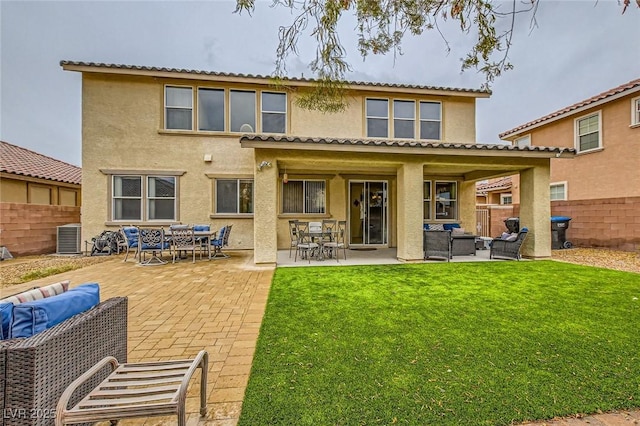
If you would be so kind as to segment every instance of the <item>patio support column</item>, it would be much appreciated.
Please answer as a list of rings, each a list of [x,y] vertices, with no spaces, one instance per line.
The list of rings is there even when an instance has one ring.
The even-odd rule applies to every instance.
[[[547,258],[551,256],[550,205],[550,160],[546,159],[544,165],[538,166],[520,172],[520,208],[519,219],[520,227],[527,227],[529,231],[521,250],[523,257],[532,258]]]
[[[458,200],[459,205],[458,214],[459,220],[461,227],[465,229],[465,231],[477,235],[476,210],[476,185],[474,181],[461,181],[459,185]]]
[[[422,261],[424,256],[423,247],[423,167],[421,163],[406,163],[398,170],[397,197],[397,229],[398,233],[397,246],[397,256],[399,260],[408,262],[417,261]]]
[[[277,260],[277,199],[278,167],[275,160],[259,154],[256,149],[255,159],[254,184],[254,218],[253,222],[254,230],[254,262],[257,264],[275,264]],[[271,165],[265,165],[258,170],[259,165],[266,161]]]

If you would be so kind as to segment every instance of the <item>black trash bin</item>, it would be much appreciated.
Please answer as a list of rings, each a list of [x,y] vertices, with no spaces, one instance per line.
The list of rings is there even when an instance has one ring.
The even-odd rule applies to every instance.
[[[508,230],[509,233],[515,233],[519,232],[520,228],[519,227],[519,217],[512,217],[504,220],[505,225]]]
[[[572,243],[566,240],[566,231],[569,227],[569,223],[571,218],[564,216],[552,216],[551,219],[552,245],[552,249],[567,249],[572,247]]]

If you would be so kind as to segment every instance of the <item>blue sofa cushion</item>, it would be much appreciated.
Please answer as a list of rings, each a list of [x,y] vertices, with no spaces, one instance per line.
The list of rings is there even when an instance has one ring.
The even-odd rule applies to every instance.
[[[445,230],[451,230],[455,228],[460,228],[460,224],[456,223],[449,223],[447,224],[443,224],[444,231]]]
[[[2,302],[0,305],[0,340],[9,338],[14,305],[10,302]]]
[[[11,338],[25,337],[29,337],[46,329],[54,326],[75,315],[85,311],[99,304],[100,299],[99,292],[99,285],[96,283],[89,283],[75,287],[64,293],[54,296],[17,305],[13,307],[13,322],[11,326]]]

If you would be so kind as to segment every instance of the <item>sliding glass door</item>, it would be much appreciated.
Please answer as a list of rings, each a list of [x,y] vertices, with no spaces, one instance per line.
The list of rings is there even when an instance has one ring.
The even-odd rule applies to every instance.
[[[388,214],[387,203],[388,185],[387,181],[351,181],[349,184],[349,193],[350,244],[351,246],[368,245],[388,245]]]

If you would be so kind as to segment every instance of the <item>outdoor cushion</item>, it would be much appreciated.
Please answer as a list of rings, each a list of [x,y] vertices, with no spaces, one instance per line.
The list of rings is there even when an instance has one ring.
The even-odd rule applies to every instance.
[[[465,229],[463,228],[459,228],[453,228],[451,229],[452,233],[452,235],[464,235],[465,233]]]
[[[11,338],[25,337],[29,337],[55,325],[77,314],[85,311],[98,304],[100,300],[99,291],[99,285],[96,283],[88,283],[76,287],[68,291],[58,295],[34,301],[22,303],[14,306],[13,311],[13,321],[11,327]]]
[[[16,304],[37,300],[56,295],[66,292],[68,290],[70,281],[67,280],[52,284],[42,287],[38,287],[0,300],[0,302],[9,302]]]
[[[430,228],[429,224],[425,224],[427,223],[423,224],[423,230],[427,231],[427,230],[431,229]]]
[[[429,226],[429,230],[445,230],[443,226],[443,224],[430,224]]]
[[[504,239],[507,241],[515,241],[517,239],[518,235],[518,233],[512,233],[506,238]]]
[[[460,225],[456,223],[447,223],[449,224],[444,224],[442,225],[444,230],[452,230],[456,228],[460,228]]]
[[[9,302],[0,302],[0,340],[8,338],[10,330],[13,311],[13,307],[14,307],[13,303]]]
[[[37,300],[63,293],[68,290],[70,280],[66,280],[43,287],[32,289],[0,300],[0,320],[1,324],[0,329],[0,339],[8,339],[10,334],[14,305],[30,301]]]

